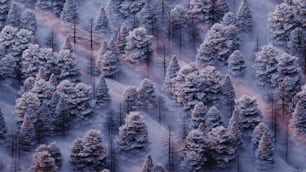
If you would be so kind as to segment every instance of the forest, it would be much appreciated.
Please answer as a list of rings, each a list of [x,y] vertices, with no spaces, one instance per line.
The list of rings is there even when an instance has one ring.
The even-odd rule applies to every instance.
[[[306,66],[306,0],[85,0],[0,0],[0,172],[301,172],[306,171],[306,88],[305,82]]]

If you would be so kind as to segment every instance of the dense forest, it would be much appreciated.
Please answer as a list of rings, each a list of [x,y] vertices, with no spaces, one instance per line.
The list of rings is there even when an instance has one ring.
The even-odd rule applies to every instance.
[[[0,0],[0,172],[169,172],[301,172],[306,170],[306,86],[305,82],[306,66],[306,0],[118,0]]]

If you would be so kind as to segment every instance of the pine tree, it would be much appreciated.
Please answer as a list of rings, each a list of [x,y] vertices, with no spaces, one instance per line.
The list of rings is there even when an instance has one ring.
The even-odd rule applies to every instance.
[[[206,138],[203,132],[199,129],[193,129],[195,130],[191,130],[185,140],[184,147],[184,155],[183,165],[185,170],[188,171],[199,171],[203,170],[206,164],[207,160],[207,155],[206,155],[208,151],[207,142]]]
[[[129,34],[127,30],[126,26],[122,25],[120,28],[118,35],[117,47],[119,51],[120,55],[121,54],[125,52],[126,41],[127,43],[126,38]]]
[[[214,19],[214,2],[211,0],[191,0],[189,3],[189,7],[188,12],[192,19],[192,20],[202,22],[204,21],[205,23],[210,25],[214,23],[215,22]]]
[[[56,16],[60,17],[60,15],[64,6],[65,1],[63,0],[52,0],[52,6],[53,12]]]
[[[19,131],[20,137],[20,148],[23,150],[30,151],[36,143],[36,139],[35,130],[30,118],[26,115],[27,116],[24,116],[22,124],[20,128],[20,133]]]
[[[270,134],[270,131],[268,127],[264,122],[260,122],[254,129],[252,139],[252,145],[254,150],[256,150],[258,147],[260,141],[263,134],[266,133]]]
[[[69,50],[61,50],[59,53],[58,57],[60,62],[59,61],[60,65],[61,72],[59,76],[59,80],[62,80],[69,79],[73,81],[75,81],[79,80],[80,71],[80,67],[78,65],[75,55]]]
[[[103,107],[107,107],[111,102],[111,98],[109,94],[109,90],[104,77],[105,76],[101,75],[97,86],[96,89],[96,101],[97,99],[96,103],[97,105]]]
[[[102,170],[105,165],[106,152],[106,148],[102,141],[101,132],[97,130],[92,129],[87,132],[83,138],[79,138],[75,140],[72,146],[71,152],[70,155],[71,162],[74,166],[75,169],[79,171],[97,171]]]
[[[6,137],[7,139],[7,134],[8,130],[5,122],[4,116],[1,109],[0,110],[0,144],[4,144],[5,142]]]
[[[119,134],[116,141],[117,141],[118,146],[119,150],[124,151],[124,152],[142,150],[146,148],[148,144],[148,132],[147,127],[143,119],[143,114],[140,112],[130,112],[130,113],[126,115],[125,122],[125,124],[119,128]]]
[[[229,110],[229,112],[232,112],[234,110],[235,102],[235,91],[231,81],[231,79],[227,74],[224,81],[224,82],[222,86],[223,100],[224,105],[225,109]]]
[[[99,55],[97,59],[96,60],[97,66],[98,68],[105,77],[113,77],[120,72],[120,61],[119,61],[117,52],[110,50],[105,50],[107,51],[103,54]]]
[[[305,37],[306,31],[299,27],[296,27],[295,29],[291,31],[289,38],[289,40],[287,44],[287,47],[290,48],[292,54],[299,57],[300,56],[301,58],[304,52],[306,41],[306,35]]]
[[[212,128],[222,125],[221,116],[221,114],[219,110],[214,106],[212,106],[208,111],[206,114],[205,119],[205,129],[207,132],[211,131]]]
[[[234,76],[243,76],[245,72],[246,66],[244,58],[239,50],[234,51],[229,57],[228,60],[228,65],[230,74]]]
[[[146,105],[150,104],[155,105],[157,104],[157,96],[154,85],[153,85],[152,81],[146,78],[144,79],[143,79],[139,86],[138,93],[139,99],[138,99],[140,103]]]
[[[138,109],[139,104],[138,99],[138,94],[136,88],[131,86],[132,87],[128,87],[125,91],[123,97],[123,103],[122,101],[124,111],[122,112],[126,113],[130,113],[132,111],[137,111]]]
[[[173,29],[175,28],[180,30],[187,25],[187,13],[186,9],[182,6],[181,5],[177,5],[170,11],[171,25]]]
[[[305,20],[306,14],[306,5],[304,1],[302,0],[293,0],[293,3],[297,10],[296,17],[299,21],[300,25],[305,28],[306,24],[306,18]]]
[[[305,114],[306,110],[305,106],[306,104],[304,100],[299,100],[295,107],[294,111],[290,120],[290,128],[293,133],[297,135],[306,133],[306,116]]]
[[[77,22],[78,22],[78,9],[76,5],[75,0],[66,0],[65,2],[60,16],[63,21],[66,22],[72,23]]]
[[[272,170],[273,162],[274,164],[273,151],[272,139],[271,136],[267,133],[269,132],[264,132],[261,137],[258,147],[255,153],[257,168],[260,171],[264,172],[268,172]]]
[[[2,29],[4,26],[6,22],[7,16],[9,12],[11,3],[11,0],[1,0],[0,3],[0,28]]]
[[[179,70],[180,70],[180,67],[177,60],[176,56],[174,54],[171,59],[167,68],[165,78],[165,84],[166,88],[168,88],[171,92],[174,87],[175,81],[175,79]]]
[[[27,77],[29,78],[25,79],[23,86],[23,91],[25,92],[30,91],[33,87],[35,82],[35,78],[33,77]]]
[[[94,25],[94,32],[98,34],[104,33],[108,33],[110,31],[109,22],[105,11],[104,6],[101,6],[98,14],[95,20]]]
[[[71,42],[71,37],[70,36],[66,36],[61,48],[61,50],[68,50],[73,51],[73,46]]]
[[[37,152],[33,157],[33,163],[29,169],[28,168],[29,172],[43,172],[41,171],[56,172],[57,170],[57,168],[55,164],[54,159],[53,159],[48,151],[40,151],[42,152]]]
[[[292,77],[286,76],[283,80],[279,85],[277,89],[280,99],[284,101],[283,103],[286,103],[287,105],[291,105],[294,95],[298,92],[299,88],[298,89],[299,83],[299,79],[295,77]]]
[[[7,25],[15,27],[19,27],[20,25],[20,20],[21,14],[20,10],[21,12],[20,8],[16,3],[12,3],[9,11],[7,16],[6,23]]]
[[[144,163],[142,167],[142,168],[141,172],[153,172],[153,170],[154,166],[153,161],[150,155],[147,155]]]
[[[297,19],[295,16],[295,11],[294,7],[290,6],[285,3],[281,3],[280,5],[277,5],[275,11],[269,14],[268,23],[268,27],[271,33],[272,33],[272,37],[271,38],[274,44],[279,45],[285,47],[287,42],[289,41],[289,37],[292,30],[294,30],[297,25]]]
[[[157,21],[157,19],[151,7],[152,3],[148,3],[151,1],[147,1],[142,9],[137,14],[138,19],[141,26],[145,28],[148,32],[153,33],[156,21]]]
[[[21,13],[20,22],[20,28],[30,30],[28,31],[32,31],[32,33],[35,33],[37,29],[37,23],[35,14],[30,10],[26,10]]]
[[[240,115],[240,122],[241,128],[243,132],[248,130],[252,130],[260,123],[262,119],[261,112],[258,108],[257,101],[256,103],[256,98],[250,97],[246,95],[243,95],[243,96],[235,100],[236,105],[235,107],[238,112]]]
[[[235,147],[234,145],[233,147],[235,150],[236,154],[238,154],[238,152],[242,145],[242,137],[240,127],[240,119],[239,117],[240,115],[238,111],[233,111],[231,118],[230,118],[227,130],[227,134],[231,141],[229,142],[232,143],[237,146]]]
[[[126,38],[127,41],[125,49],[125,53],[127,54],[127,58],[130,62],[135,63],[139,63],[144,60],[147,60],[150,56],[152,52],[152,42],[149,36],[147,35],[146,30],[145,28],[139,27],[141,28],[136,28],[132,31],[129,34]]]
[[[53,157],[55,161],[55,165],[59,168],[63,165],[62,164],[63,159],[62,154],[58,145],[56,142],[54,142],[50,143],[47,147],[47,148],[51,156],[52,157]]]
[[[215,15],[214,17],[216,21],[214,22],[220,22],[226,13],[229,12],[229,5],[227,1],[228,0],[219,0],[215,2],[214,3],[214,15]]]
[[[293,107],[295,107],[295,106],[298,102],[299,101],[305,101],[306,103],[306,85],[304,85],[301,87],[301,91],[295,94],[292,100]]]
[[[239,31],[245,32],[249,32],[253,30],[254,21],[253,20],[252,12],[247,1],[248,0],[242,0],[237,12],[237,26]]]
[[[43,11],[51,11],[52,9],[52,1],[46,0],[36,0],[35,9]]]
[[[217,23],[217,24],[213,25],[207,33],[203,42],[197,52],[196,59],[197,63],[201,64],[208,63],[213,63],[216,61],[220,61],[226,64],[229,56],[236,50],[239,49],[240,42],[239,41],[239,36],[236,27],[232,25],[226,26]]]
[[[232,25],[237,26],[237,19],[234,13],[232,12],[227,12],[224,16],[222,20],[221,24],[226,25]]]
[[[206,114],[208,111],[209,110],[207,106],[205,106],[202,102],[198,102],[200,103],[195,104],[194,108],[191,114],[191,116],[192,124],[193,128],[198,128],[200,124],[201,123],[205,123]]]

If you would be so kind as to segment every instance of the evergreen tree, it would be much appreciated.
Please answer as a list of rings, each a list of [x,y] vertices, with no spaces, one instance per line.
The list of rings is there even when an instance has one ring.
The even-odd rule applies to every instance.
[[[42,152],[37,152],[33,157],[33,163],[28,170],[30,172],[43,172],[41,171],[56,172],[57,170],[57,168],[54,161],[54,157],[53,159],[48,151],[40,151]]]
[[[153,172],[153,170],[154,166],[153,161],[150,155],[147,155],[144,163],[142,167],[142,168],[141,172]]]
[[[224,16],[228,11],[229,13],[229,5],[227,1],[228,0],[217,0],[219,1],[215,1],[214,4],[214,15],[213,13],[215,20],[215,22],[217,22],[221,21]]]
[[[179,30],[186,26],[187,24],[187,13],[186,9],[182,6],[181,5],[177,5],[170,11],[171,25],[174,31],[174,29],[179,29]]]
[[[252,145],[255,151],[257,149],[261,138],[263,134],[263,133],[267,132],[266,133],[270,134],[270,131],[268,127],[264,122],[260,122],[254,129],[252,139]]]
[[[31,11],[30,10],[26,10],[21,13],[20,22],[20,28],[30,30],[28,31],[32,31],[32,33],[35,33],[37,29],[37,23],[35,14]]]
[[[97,66],[98,68],[105,77],[113,77],[120,72],[120,63],[119,61],[117,52],[110,50],[105,50],[107,51],[103,54],[99,54],[98,58],[96,60]]]
[[[47,152],[54,161],[54,163],[57,169],[59,169],[61,167],[62,163],[62,155],[58,146],[56,143],[57,142],[53,142],[48,145],[42,144],[36,149],[34,154],[33,157],[33,164],[37,163],[36,158],[43,152]],[[35,168],[35,165],[33,165],[31,166]]]
[[[97,86],[96,89],[96,104],[99,106],[103,107],[107,107],[111,102],[111,98],[109,94],[109,90],[107,85],[105,81],[105,79],[103,75],[101,75]]]
[[[232,25],[237,26],[237,19],[234,13],[232,12],[227,12],[224,16],[222,20],[221,24],[226,25]]]
[[[146,33],[146,29],[145,29],[141,27],[139,28],[137,28],[130,32],[128,36],[126,38],[127,41],[125,49],[125,53],[127,54],[127,58],[130,62],[135,63],[139,63],[144,60],[147,60],[150,56],[152,52],[152,42],[150,38]]]
[[[305,29],[306,23],[306,5],[304,1],[302,0],[293,0],[293,3],[297,10],[296,14],[296,18],[298,19],[301,26],[302,27],[304,27]]]
[[[212,128],[222,125],[221,116],[221,114],[219,110],[214,106],[212,106],[207,113],[205,117],[205,129],[207,132],[211,131]]]
[[[292,100],[293,107],[295,107],[295,106],[298,102],[299,101],[305,101],[306,103],[306,85],[303,85],[300,92],[296,93],[294,96]]]
[[[30,151],[32,149],[36,142],[36,139],[35,130],[30,118],[26,115],[27,116],[24,116],[22,124],[20,128],[20,133],[19,131],[20,137],[20,148],[23,150]]]
[[[244,58],[239,50],[234,51],[229,57],[228,60],[228,65],[230,74],[234,76],[243,76],[245,72],[246,66]]]
[[[9,12],[11,3],[11,0],[1,0],[0,3],[0,28],[2,29],[4,26],[6,22],[7,16]]]
[[[224,81],[224,82],[222,86],[223,100],[225,110],[226,109],[230,111],[231,113],[234,109],[235,103],[235,91],[232,84],[230,77],[227,74]]]
[[[66,0],[63,7],[60,17],[64,22],[72,23],[77,22],[78,22],[78,9],[76,5],[75,0]]]
[[[97,130],[90,130],[85,134],[84,138],[79,138],[75,140],[72,146],[71,152],[70,155],[71,162],[74,166],[75,169],[79,171],[97,171],[102,170],[105,165],[106,152],[106,148],[102,141],[101,132]]]
[[[6,137],[7,139],[7,134],[8,130],[5,122],[4,116],[0,108],[0,144],[4,144],[5,142]]]
[[[53,12],[56,16],[60,17],[60,15],[64,6],[65,1],[63,0],[52,0],[52,6]]]
[[[290,48],[291,54],[292,54],[299,57],[300,56],[301,58],[304,52],[306,41],[306,31],[299,27],[296,27],[295,29],[291,31],[289,38],[289,40],[287,44],[287,47]]]
[[[153,85],[152,81],[146,78],[144,79],[143,79],[139,87],[138,92],[139,99],[138,99],[141,104],[147,105],[149,104],[156,105],[157,101],[157,97],[154,85]]]
[[[208,111],[209,110],[207,106],[205,106],[202,102],[198,102],[194,107],[192,112],[191,115],[192,124],[193,128],[198,128],[201,123],[205,124],[206,114]]]
[[[7,25],[15,27],[19,27],[20,26],[20,22],[21,12],[20,8],[16,3],[12,3],[9,11],[7,16],[6,23]]]
[[[297,135],[306,133],[306,124],[305,126],[306,122],[306,104],[304,100],[299,100],[295,107],[294,111],[290,120],[290,128],[293,133]]]
[[[289,37],[292,30],[294,30],[297,25],[297,19],[295,16],[295,10],[293,6],[290,6],[285,3],[281,3],[280,5],[277,5],[275,11],[269,14],[268,23],[268,27],[271,33],[272,33],[272,37],[271,38],[274,44],[279,45],[285,47],[287,42],[289,41]]]
[[[203,42],[200,46],[197,53],[196,58],[197,63],[202,64],[208,63],[212,63],[216,61],[220,61],[225,63],[226,65],[228,57],[236,50],[239,49],[240,42],[239,41],[239,36],[236,27],[232,25],[226,26],[219,24],[214,24],[207,33]]]
[[[171,92],[174,87],[175,81],[175,79],[179,70],[180,70],[180,67],[177,60],[176,56],[174,54],[171,59],[167,68],[165,78],[165,84],[166,88],[168,88]]]
[[[285,101],[282,103],[288,104],[286,105],[291,105],[294,95],[298,92],[299,88],[298,89],[299,84],[299,80],[297,78],[293,77],[286,76],[283,80],[279,85],[277,89],[278,93],[279,96],[282,101]]]
[[[98,14],[95,20],[94,27],[94,32],[98,34],[103,33],[107,33],[111,30],[110,29],[108,20],[105,10],[103,5],[102,8],[101,6]]]
[[[27,77],[29,78],[25,79],[23,86],[23,91],[25,92],[30,91],[33,87],[35,82],[35,78],[33,77]]]
[[[210,25],[214,23],[214,2],[211,0],[192,0],[190,1],[189,2],[189,7],[188,12],[191,17],[192,20],[201,22],[205,22],[205,23]]]
[[[203,170],[206,164],[207,160],[207,155],[208,151],[207,142],[206,138],[203,132],[199,129],[193,129],[195,130],[191,130],[185,140],[184,147],[184,155],[183,165],[185,170],[188,171],[199,171]]]
[[[35,9],[43,11],[51,11],[52,9],[52,1],[48,0],[36,0]]]
[[[70,36],[66,36],[61,48],[61,50],[68,50],[72,51],[73,49],[73,45],[72,45]]]
[[[123,103],[122,101],[124,111],[122,112],[126,113],[130,113],[132,111],[137,111],[138,109],[139,104],[138,99],[138,94],[136,88],[131,86],[132,87],[128,87],[125,91],[123,97]]]
[[[230,143],[232,143],[237,146],[235,147],[234,145],[233,147],[237,155],[240,152],[238,152],[242,145],[242,137],[240,129],[240,117],[239,119],[240,113],[239,115],[238,111],[233,111],[231,118],[230,118],[227,130],[227,134],[230,140],[231,140]]]
[[[273,151],[272,139],[271,136],[267,133],[269,132],[264,132],[262,135],[261,139],[260,139],[258,147],[255,153],[257,168],[260,171],[264,172],[268,172],[272,170],[273,162],[274,164]]]
[[[127,30],[126,26],[122,25],[120,28],[118,35],[117,47],[119,51],[120,54],[121,52],[121,54],[125,52],[126,40],[126,38],[129,34]]]
[[[75,81],[79,80],[80,71],[80,67],[78,65],[75,55],[69,50],[61,50],[59,53],[58,57],[60,62],[59,63],[61,71],[59,77],[60,80],[71,79],[69,80]]]
[[[253,30],[254,21],[253,20],[252,11],[250,10],[249,3],[248,4],[247,0],[242,0],[237,12],[237,26],[239,31],[245,32],[249,32]]]
[[[142,150],[146,148],[148,144],[148,132],[147,127],[143,119],[143,114],[140,112],[130,112],[130,113],[126,115],[125,122],[125,124],[119,128],[119,134],[116,141],[117,141],[118,146],[119,150],[127,152],[128,151],[133,151]]]
[[[243,95],[243,96],[235,100],[236,105],[235,107],[238,112],[240,115],[240,123],[242,131],[252,130],[260,123],[262,119],[261,112],[258,108],[258,106],[256,102],[256,98],[250,97],[246,95]]]
[[[150,1],[147,1],[142,9],[137,13],[138,19],[140,23],[141,26],[145,28],[148,32],[152,33],[153,32],[155,23],[156,23],[157,19],[151,7]]]

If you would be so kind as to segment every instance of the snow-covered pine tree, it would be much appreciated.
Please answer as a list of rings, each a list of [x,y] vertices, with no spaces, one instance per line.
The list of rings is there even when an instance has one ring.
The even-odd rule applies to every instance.
[[[144,79],[143,79],[139,87],[138,92],[139,100],[138,98],[139,103],[144,104],[142,105],[146,106],[150,104],[154,106],[155,105],[157,105],[157,96],[154,85],[151,80],[150,80],[146,78]]]
[[[98,68],[105,77],[109,77],[109,78],[113,77],[120,72],[120,62],[118,57],[118,53],[117,52],[113,50],[107,49],[105,53],[104,54],[100,54],[100,52],[97,59],[96,58],[96,63]]]
[[[73,51],[73,46],[71,42],[71,38],[69,34],[68,36],[66,36],[62,45],[61,50],[68,50]]]
[[[75,140],[72,146],[70,157],[71,162],[76,170],[81,171],[98,171],[103,170],[105,165],[106,166],[105,162],[106,154],[107,153],[106,148],[102,141],[102,139],[101,132],[97,130],[92,129],[87,132],[83,138],[79,138]]]
[[[196,59],[197,63],[202,64],[209,63],[213,63],[217,61],[220,61],[226,64],[229,56],[236,50],[239,49],[240,42],[239,41],[239,35],[235,26],[231,25],[225,26],[221,24],[218,23],[213,25],[207,33],[203,42],[197,52]]]
[[[51,11],[52,9],[52,1],[48,0],[36,0],[35,9],[43,11]]]
[[[194,107],[191,114],[192,125],[194,129],[197,129],[199,127],[200,123],[205,123],[206,114],[208,111],[209,110],[207,106],[205,106],[202,102],[198,102]]]
[[[261,86],[271,87],[272,83],[271,82],[272,76],[277,70],[277,63],[276,58],[278,58],[279,54],[279,50],[272,45],[270,43],[269,45],[263,46],[261,50],[262,51],[257,52],[254,66],[256,73],[257,84]]]
[[[38,151],[40,152],[36,152],[33,156],[32,164],[28,170],[30,172],[41,172],[41,171],[56,172],[57,170],[57,168],[55,164],[54,157],[53,159],[48,151]]]
[[[1,109],[0,110],[0,144],[4,144],[5,142],[6,137],[7,139],[7,133],[8,131],[4,117],[4,116]]]
[[[2,29],[4,26],[6,22],[7,16],[9,12],[11,3],[11,0],[1,0],[0,3],[0,28]]]
[[[55,86],[59,85],[58,84],[58,81],[56,76],[52,73],[50,76],[48,81],[50,85]]]
[[[298,23],[297,19],[295,16],[296,11],[295,10],[293,6],[287,5],[286,3],[282,3],[278,5],[277,5],[275,9],[276,10],[269,14],[268,21],[268,27],[270,31],[272,34],[271,38],[274,44],[286,47],[286,45],[289,40],[291,31],[294,30]]]
[[[96,87],[96,105],[102,107],[107,107],[111,102],[111,98],[108,91],[109,91],[109,90],[104,77],[102,74],[99,79],[98,85]]]
[[[20,25],[21,10],[19,6],[15,3],[13,2],[10,7],[10,9],[8,13],[6,21],[6,25],[12,26],[15,27],[19,27]]]
[[[175,79],[179,70],[180,70],[180,67],[178,63],[177,59],[175,55],[174,54],[170,60],[169,64],[166,71],[165,78],[165,86],[169,91],[173,91],[174,86],[175,82]]]
[[[172,30],[176,29],[180,30],[187,25],[187,11],[184,7],[180,5],[176,5],[170,12],[171,24],[172,28],[174,29]]]
[[[23,92],[25,92],[29,91],[33,88],[35,80],[35,78],[33,77],[29,77],[26,79],[25,80],[23,84],[23,89],[22,87]]]
[[[253,30],[254,21],[253,20],[252,12],[247,1],[248,0],[242,0],[237,12],[237,26],[239,31],[245,32],[249,32]]]
[[[291,31],[289,38],[289,41],[287,43],[287,47],[290,49],[291,53],[292,54],[298,57],[302,57],[302,56],[304,52],[305,47],[306,49],[305,43],[306,45],[306,31],[304,30],[300,27],[296,27],[295,29]]]
[[[297,10],[296,17],[298,19],[301,26],[301,27],[305,28],[306,24],[306,6],[305,1],[301,0],[293,0],[293,3]]]
[[[37,111],[37,120],[34,122],[33,123],[35,130],[37,140],[41,140],[47,136],[52,136],[53,134],[54,128],[53,123],[54,125],[54,120],[52,114],[52,112],[48,106],[47,100],[46,102],[45,100]]]
[[[128,34],[127,27],[125,25],[121,25],[120,29],[118,33],[117,46],[117,48],[120,54],[123,54],[125,51],[126,41],[127,43],[126,38],[127,37],[129,33]]]
[[[24,50],[28,48],[29,44],[33,42],[33,32],[25,29],[20,29],[16,34],[16,38],[11,51],[12,55],[16,58],[17,62],[20,63],[22,54]]]
[[[50,143],[47,147],[47,148],[51,156],[52,157],[53,157],[55,161],[55,165],[59,168],[63,165],[62,164],[63,159],[62,154],[58,145],[56,142],[54,142]]]
[[[130,113],[132,111],[137,111],[139,107],[138,108],[139,104],[138,97],[138,93],[135,87],[131,86],[127,88],[124,93],[123,98],[122,107],[123,105],[123,113]]]
[[[60,64],[58,64],[61,68],[60,67],[61,71],[59,77],[58,75],[59,80],[62,80],[69,79],[72,81],[77,81],[79,80],[80,72],[80,67],[79,67],[77,62],[76,57],[71,51],[72,50],[61,50],[58,55],[59,61]]]
[[[237,24],[237,20],[236,15],[232,12],[227,12],[224,16],[222,20],[221,24],[226,25],[232,25],[236,26]]]
[[[94,32],[98,34],[105,33],[111,32],[110,31],[110,30],[108,18],[105,11],[104,6],[101,6],[98,14],[96,17],[94,24]]]
[[[236,50],[229,56],[228,61],[228,65],[230,74],[234,76],[243,76],[245,72],[246,66],[244,58],[240,51],[241,50]]]
[[[21,125],[19,133],[20,139],[20,147],[21,149],[26,151],[30,151],[36,143],[36,136],[34,127],[32,122],[29,116],[25,115],[23,119],[22,125]]]
[[[301,87],[301,91],[295,94],[292,100],[292,104],[294,108],[295,106],[298,102],[298,101],[302,100],[300,101],[305,101],[306,103],[306,85],[304,85]]]
[[[153,4],[149,1],[147,1],[142,9],[137,14],[138,19],[141,26],[145,28],[148,32],[153,34],[154,29],[156,21],[157,21],[156,15],[154,13],[151,6]]]
[[[144,60],[148,60],[149,59],[152,52],[152,43],[151,38],[147,35],[146,30],[145,28],[141,27],[137,28],[136,27],[133,31],[129,32],[129,34],[126,38],[127,41],[125,49],[125,53],[127,54],[127,59],[132,63],[139,63]]]
[[[188,13],[191,18],[193,21],[204,22],[207,24],[211,25],[215,22],[216,22],[214,14],[215,9],[214,8],[214,2],[211,0],[190,0],[189,2],[189,6]]]
[[[295,107],[294,111],[290,120],[290,125],[289,125],[291,130],[295,135],[304,134],[306,133],[306,114],[306,110],[305,106],[306,104],[305,100],[299,100]]]
[[[202,130],[200,129],[192,129],[188,134],[185,140],[184,147],[184,157],[183,164],[182,164],[185,171],[199,171],[203,170],[205,166],[208,159],[207,158],[208,149],[207,140]]]
[[[279,85],[277,89],[278,94],[281,100],[285,102],[282,102],[290,106],[292,105],[292,100],[295,94],[298,92],[299,88],[299,79],[295,77],[292,77],[286,76],[283,80]]]
[[[238,152],[242,145],[242,137],[240,127],[240,117],[239,119],[240,113],[239,115],[238,111],[233,111],[231,118],[230,118],[227,130],[227,134],[230,140],[231,140],[230,143],[232,143],[236,145],[236,146],[237,147],[233,146],[235,152],[238,154]]]
[[[78,13],[78,8],[77,8],[75,0],[66,0],[63,7],[60,17],[64,22],[73,23],[77,23],[79,18]]]
[[[125,120],[125,124],[119,128],[119,133],[116,141],[117,141],[118,146],[119,150],[126,152],[128,152],[133,151],[131,152],[143,150],[147,147],[148,143],[148,130],[146,125],[143,119],[143,115],[141,112],[135,111],[137,112],[131,112],[127,114]]]
[[[268,127],[264,122],[260,122],[254,129],[252,139],[252,146],[255,151],[257,149],[261,138],[264,132],[268,133],[269,135],[270,133],[270,131]]]
[[[52,10],[55,15],[59,17],[60,17],[60,15],[64,6],[65,1],[63,0],[52,0]]]
[[[219,22],[223,20],[222,19],[227,12],[229,12],[229,5],[227,1],[228,0],[218,0],[214,2],[214,15],[213,13],[215,21],[215,22]]]
[[[269,172],[272,170],[274,162],[273,154],[273,150],[272,139],[270,135],[268,132],[264,132],[262,135],[258,145],[258,147],[255,153],[255,154],[257,169],[262,172]]]
[[[142,167],[142,168],[141,172],[153,172],[153,170],[154,166],[153,161],[151,157],[152,156],[148,154],[146,157],[146,158]]]
[[[205,116],[205,121],[204,125],[205,127],[205,131],[209,132],[210,130],[211,132],[212,128],[214,128],[218,126],[222,125],[221,116],[221,114],[219,110],[214,106],[212,106],[208,111]]]
[[[33,32],[31,33],[35,33],[37,28],[37,23],[35,15],[31,10],[26,10],[21,13],[20,22],[20,28],[25,29],[31,31]]]
[[[228,112],[232,113],[234,109],[235,103],[235,91],[232,84],[231,79],[229,75],[226,75],[224,82],[222,86],[223,101],[224,109],[227,109],[228,111]]]
[[[243,133],[244,132],[250,130],[252,130],[261,122],[262,118],[261,112],[258,108],[257,101],[256,103],[256,98],[247,96],[248,95],[243,95],[243,96],[235,100],[236,106],[235,105],[235,110],[237,110],[240,115],[240,125]]]

